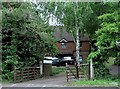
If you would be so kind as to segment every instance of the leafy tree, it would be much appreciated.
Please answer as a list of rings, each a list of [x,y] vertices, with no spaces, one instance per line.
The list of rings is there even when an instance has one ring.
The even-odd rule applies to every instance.
[[[45,16],[45,20],[46,18],[50,18],[50,15],[55,16],[57,19],[59,23],[64,25],[65,29],[66,30],[71,33],[72,33],[72,34],[74,38],[74,40],[76,44],[76,56],[77,54],[76,59],[78,62],[79,58],[79,49],[80,41],[79,43],[80,39],[80,34],[83,33],[83,34],[87,32],[88,29],[84,29],[88,26],[84,25],[86,24],[88,20],[87,20],[90,15],[92,14],[92,10],[90,6],[90,3],[73,2],[51,2],[47,3],[39,3],[39,5],[43,8],[44,8],[43,12],[40,8],[39,11],[40,12]]]
[[[95,70],[96,77],[104,78],[102,77],[106,75],[109,74],[109,72],[105,65],[105,61],[106,63],[109,57],[116,57],[119,62],[120,59],[119,58],[120,54],[119,56],[119,49],[120,51],[119,47],[116,47],[116,41],[119,41],[120,40],[119,31],[120,33],[119,25],[120,23],[118,19],[119,17],[118,13],[119,11],[118,7],[119,8],[117,1],[116,3],[105,3],[104,2],[105,6],[109,6],[109,7],[105,9],[107,9],[102,15],[101,13],[99,17],[98,15],[98,18],[100,22],[100,26],[98,30],[96,32],[96,45],[98,48],[98,49],[93,51],[93,52],[90,53],[89,58],[90,59],[94,59],[93,61],[95,62],[95,66],[96,72]],[[101,69],[102,68],[104,69]]]
[[[31,4],[33,3],[11,2],[5,2],[3,3],[2,4],[2,11],[3,9],[2,18],[2,56],[3,64],[2,62],[3,72],[3,77],[9,79],[13,79],[13,69],[14,65],[17,65],[18,68],[21,68],[27,66],[33,66],[38,65],[39,61],[39,60],[43,60],[45,53],[50,52],[48,53],[55,54],[56,50],[54,37],[48,32],[52,32],[52,28],[47,25],[35,11],[36,11],[36,8]]]

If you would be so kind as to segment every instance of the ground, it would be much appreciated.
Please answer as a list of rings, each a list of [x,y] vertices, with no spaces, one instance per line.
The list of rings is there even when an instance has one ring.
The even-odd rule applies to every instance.
[[[30,81],[20,83],[12,84],[14,83],[8,84],[3,84],[3,87],[63,87],[67,85],[65,85],[66,83],[66,78],[65,74],[60,74],[60,75],[49,77],[45,77],[41,79],[38,79]]]

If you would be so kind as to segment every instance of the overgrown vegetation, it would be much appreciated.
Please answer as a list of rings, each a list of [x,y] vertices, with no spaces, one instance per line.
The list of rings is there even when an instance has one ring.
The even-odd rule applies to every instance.
[[[120,48],[117,44],[116,41],[120,41],[120,32],[119,34],[120,30],[119,27],[120,21],[118,20],[119,16],[118,15],[119,9],[118,9],[120,5],[116,2],[117,3],[113,3],[107,2],[109,3],[104,3],[100,2],[102,3],[98,3],[93,6],[100,8],[99,6],[106,7],[106,11],[100,11],[98,15],[97,14],[97,12],[95,12],[97,16],[100,24],[97,26],[99,27],[97,31],[95,33],[96,38],[93,39],[97,41],[93,43],[95,44],[94,45],[92,51],[89,56],[88,59],[93,59],[95,71],[95,77],[98,78],[104,78],[110,75],[109,72],[108,68],[106,63],[108,62],[110,57],[114,57],[118,62],[119,60],[120,62]],[[118,63],[119,66],[119,63],[117,62],[116,64]]]
[[[50,28],[46,22],[46,25],[44,21],[41,17],[36,11],[36,8],[31,4],[33,3],[11,2],[3,2],[2,5],[2,70],[3,68],[2,74],[3,78],[10,80],[13,80],[13,73],[14,73],[13,69],[15,65],[19,68],[27,66],[38,66],[41,59],[42,61],[46,53],[50,53],[53,55],[56,53],[55,40],[51,32],[53,32],[51,28],[51,26]]]

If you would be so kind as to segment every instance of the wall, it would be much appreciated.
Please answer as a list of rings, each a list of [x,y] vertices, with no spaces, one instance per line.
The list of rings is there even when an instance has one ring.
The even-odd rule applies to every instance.
[[[62,48],[61,45],[61,43],[59,42],[56,43],[56,45],[61,55],[62,54],[73,54],[75,57],[75,43],[71,41],[72,42],[67,42],[66,44],[66,48]],[[80,47],[80,55],[82,55],[83,59],[87,59],[87,57],[89,53],[90,49],[90,45],[89,41],[83,41],[82,43],[82,47]]]
[[[75,45],[74,42],[67,42],[66,44],[66,48],[62,48],[61,45],[61,43],[59,42],[57,42],[56,45],[58,49],[61,54],[65,53],[69,53],[72,54],[75,49]]]

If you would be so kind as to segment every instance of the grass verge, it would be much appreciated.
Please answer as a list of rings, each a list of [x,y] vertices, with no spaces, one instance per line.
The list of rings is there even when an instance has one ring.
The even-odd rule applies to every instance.
[[[67,85],[70,86],[88,86],[88,87],[92,86],[95,87],[93,86],[104,87],[114,87],[112,86],[118,87],[119,83],[120,83],[120,79],[111,80],[107,79],[102,79],[98,80],[77,80],[72,82],[68,82]]]

